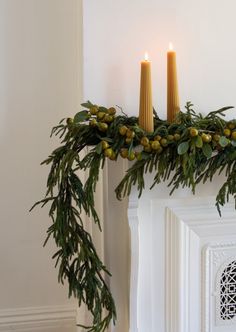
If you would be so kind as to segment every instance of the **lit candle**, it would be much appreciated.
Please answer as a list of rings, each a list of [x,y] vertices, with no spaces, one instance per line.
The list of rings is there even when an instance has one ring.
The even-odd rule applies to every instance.
[[[146,52],[145,56],[145,60],[141,62],[141,70],[140,91],[140,98],[139,119],[139,126],[148,132],[153,132],[154,128],[153,119],[153,114],[152,95],[151,74],[151,64],[149,60],[148,59],[148,55]]]
[[[180,110],[179,104],[178,85],[177,77],[176,58],[176,54],[173,50],[173,46],[171,42],[169,45],[169,50],[167,53],[167,118],[169,122],[173,122],[175,119],[176,115]]]

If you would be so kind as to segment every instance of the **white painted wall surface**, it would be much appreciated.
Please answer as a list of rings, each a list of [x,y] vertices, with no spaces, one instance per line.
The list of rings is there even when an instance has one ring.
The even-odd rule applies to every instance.
[[[113,104],[118,104],[124,107],[126,112],[130,114],[137,114],[139,101],[139,77],[140,73],[139,62],[143,58],[145,50],[149,52],[152,68],[154,106],[163,118],[166,113],[166,52],[169,41],[173,42],[177,55],[180,97],[182,108],[189,99],[194,103],[199,110],[206,112],[225,105],[236,105],[235,89],[236,85],[236,65],[234,59],[236,52],[235,34],[236,26],[235,16],[236,4],[234,0],[229,0],[225,2],[212,0],[168,0],[164,1],[156,0],[132,0],[128,1],[92,0],[85,0],[84,5],[84,88],[85,98],[90,98],[98,103]]]
[[[8,329],[2,325],[7,314],[8,321],[15,318],[14,312],[18,313],[26,310],[29,319],[46,309],[46,315],[56,308],[67,311],[60,316],[66,318],[68,308],[76,308],[75,300],[67,301],[67,288],[57,284],[57,272],[51,259],[54,249],[52,242],[43,250],[42,245],[50,222],[46,209],[42,210],[38,209],[29,214],[29,209],[35,201],[44,196],[48,169],[39,165],[58,143],[57,139],[50,140],[49,136],[52,126],[58,123],[61,118],[72,115],[78,110],[78,105],[82,98],[82,71],[81,67],[82,55],[82,1],[76,0],[0,0],[0,145],[1,161],[0,184],[0,214],[1,218],[0,247],[0,327],[4,332]],[[62,323],[55,327],[58,332],[65,332],[74,331],[74,327],[68,328]],[[41,331],[52,331],[42,327]],[[37,330],[31,326],[32,331]]]
[[[138,115],[139,97],[140,61],[143,57],[145,51],[148,51],[152,62],[152,69],[154,106],[162,118],[166,118],[166,52],[169,41],[173,42],[177,55],[180,99],[182,110],[187,101],[191,100],[196,106],[196,110],[204,113],[228,105],[236,105],[236,64],[234,60],[236,53],[235,35],[236,25],[235,17],[236,3],[232,0],[225,2],[210,0],[168,0],[164,1],[150,0],[111,1],[107,0],[85,0],[84,5],[84,99],[89,99],[97,103],[109,106],[118,104],[124,108],[125,112],[131,115]],[[158,300],[151,295],[150,271],[152,268],[158,273],[158,263],[151,268],[150,262],[155,258],[145,257],[145,249],[141,258],[142,272],[142,302],[139,308],[139,331],[144,332],[149,331],[163,323],[164,307],[164,301],[158,315],[147,308],[152,300],[155,306]],[[149,221],[147,225],[143,219],[141,247],[150,249],[154,244],[150,239],[153,231],[153,236],[157,235],[157,247],[161,250],[163,242],[159,239],[155,229]],[[149,196],[148,189],[140,202],[140,219],[147,209],[151,197],[168,197],[169,190],[164,186],[155,191]],[[114,332],[128,332],[128,325],[123,318],[126,301],[123,297],[118,303],[118,325]],[[113,219],[109,221],[114,227],[109,229],[108,237],[115,234],[115,228],[119,220],[114,216],[121,211],[121,207],[113,204],[109,207],[112,209]],[[198,195],[214,195],[219,185],[215,183],[206,190],[205,186],[196,191]],[[118,262],[120,268],[116,267],[117,275],[113,275],[114,280],[119,280],[119,271],[125,274],[128,270],[125,259]],[[163,295],[164,275],[158,274],[156,283],[160,283],[160,291],[156,293],[157,297]],[[110,248],[108,262],[112,262],[119,249]],[[115,293],[125,294],[125,290],[117,284],[112,286]],[[177,193],[175,197],[192,197],[190,192]],[[114,177],[119,177],[121,171],[116,169],[117,173]],[[229,112],[229,117],[235,114],[234,110]],[[120,237],[125,237],[127,233],[119,234]],[[115,174],[114,167],[109,174]],[[109,193],[114,188],[109,188]],[[152,182],[149,177],[148,183]]]

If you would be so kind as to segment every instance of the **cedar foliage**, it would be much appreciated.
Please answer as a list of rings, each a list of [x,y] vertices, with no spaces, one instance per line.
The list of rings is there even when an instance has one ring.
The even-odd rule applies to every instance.
[[[136,161],[133,161],[122,180],[115,190],[118,200],[129,195],[133,186],[137,186],[138,192],[140,197],[145,186],[145,173],[149,172],[154,174],[154,180],[151,188],[159,183],[167,181],[171,189],[170,194],[180,187],[191,187],[193,194],[198,183],[204,183],[208,180],[212,181],[214,175],[224,172],[226,176],[225,182],[220,189],[216,197],[216,206],[220,214],[220,208],[229,200],[229,196],[233,195],[236,202],[236,134],[234,130],[236,126],[236,119],[229,122],[224,120],[225,112],[232,107],[226,107],[210,113],[206,116],[195,112],[191,103],[187,103],[185,113],[180,112],[177,117],[175,123],[169,123],[159,118],[154,109],[154,133],[148,134],[138,126],[138,119],[134,117],[129,117],[120,109],[120,114],[116,116],[114,108],[99,107],[89,102],[81,105],[86,109],[77,113],[74,118],[63,119],[52,131],[51,135],[59,136],[61,141],[60,146],[41,164],[50,166],[45,197],[33,206],[49,204],[49,213],[52,223],[47,231],[47,235],[44,246],[52,236],[58,249],[52,257],[58,270],[58,281],[63,284],[67,280],[69,287],[69,296],[77,297],[79,304],[85,303],[93,318],[93,326],[82,326],[89,332],[104,332],[108,327],[111,321],[116,322],[116,310],[114,300],[105,280],[110,274],[98,256],[90,234],[84,228],[83,212],[100,227],[99,217],[95,209],[94,194],[99,177],[99,172],[104,166],[107,157],[113,160],[117,159],[122,150],[128,159],[133,160],[136,152]],[[88,171],[87,181],[83,184],[80,177],[82,171]],[[144,136],[150,142],[140,150],[140,144]],[[158,141],[159,148],[152,149],[152,141]],[[80,151],[89,148],[86,155],[81,158]]]

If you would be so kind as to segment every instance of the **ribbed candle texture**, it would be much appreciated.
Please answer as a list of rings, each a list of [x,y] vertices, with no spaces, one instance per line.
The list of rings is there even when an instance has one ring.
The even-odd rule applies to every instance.
[[[173,50],[169,50],[167,53],[167,119],[169,122],[173,122],[177,114],[180,110],[179,101],[178,86],[177,75],[176,58],[176,54]]]
[[[139,119],[139,126],[143,129],[148,132],[153,132],[154,128],[153,117],[152,93],[151,74],[151,65],[150,61],[146,60],[141,62],[141,70],[140,91],[140,98]]]

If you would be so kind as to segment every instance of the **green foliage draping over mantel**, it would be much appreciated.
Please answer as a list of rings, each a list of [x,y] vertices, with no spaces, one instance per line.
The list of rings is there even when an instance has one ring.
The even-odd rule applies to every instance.
[[[228,107],[212,112],[205,116],[195,113],[190,102],[186,104],[186,113],[180,112],[174,124],[160,119],[154,110],[154,133],[145,133],[139,126],[137,117],[129,117],[120,109],[99,107],[89,102],[82,104],[84,110],[76,114],[74,118],[68,118],[61,121],[59,125],[53,128],[52,135],[58,135],[62,142],[42,164],[50,165],[50,169],[47,182],[47,190],[45,198],[35,204],[50,204],[49,215],[53,222],[48,229],[45,245],[49,238],[53,237],[58,249],[53,258],[58,269],[58,279],[62,284],[67,279],[69,286],[69,296],[75,296],[80,304],[84,301],[93,318],[93,325],[85,328],[91,332],[104,332],[112,320],[116,321],[116,310],[112,295],[105,281],[109,273],[97,254],[91,236],[84,228],[83,212],[100,227],[99,217],[95,209],[94,194],[99,176],[99,170],[103,168],[106,158],[116,161],[118,157],[128,158],[132,162],[125,176],[115,190],[118,200],[130,194],[132,187],[136,186],[140,196],[144,188],[144,175],[148,172],[154,174],[153,186],[168,180],[171,192],[180,187],[190,187],[194,194],[196,185],[211,180],[215,174],[225,172],[226,178],[216,197],[216,206],[220,214],[220,207],[224,205],[232,194],[236,200],[236,120],[226,121],[223,118]],[[80,178],[82,170],[88,172],[87,180],[83,184]],[[90,147],[82,158],[80,152],[89,146]]]

